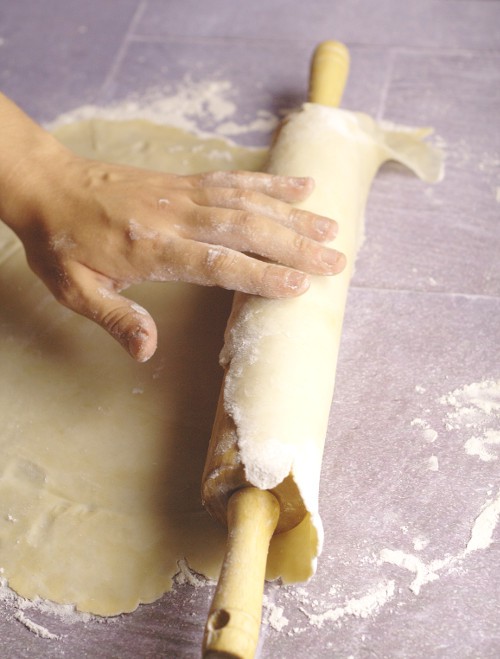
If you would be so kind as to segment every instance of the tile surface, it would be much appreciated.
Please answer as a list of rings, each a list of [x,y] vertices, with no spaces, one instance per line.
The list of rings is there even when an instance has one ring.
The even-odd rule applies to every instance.
[[[398,165],[387,164],[376,179],[367,208],[366,240],[359,258],[349,298],[323,468],[320,505],[325,527],[325,545],[316,577],[304,587],[269,584],[259,656],[333,658],[403,657],[495,659],[500,653],[499,527],[486,550],[466,551],[480,512],[500,491],[498,446],[490,445],[494,459],[486,461],[464,450],[472,431],[463,423],[450,427],[454,407],[442,397],[471,383],[500,378],[500,3],[496,0],[312,0],[308,3],[274,0],[239,3],[228,0],[87,0],[0,0],[0,86],[39,121],[48,121],[64,111],[89,103],[110,103],[158,87],[176,89],[188,80],[228,82],[228,100],[236,106],[234,120],[244,125],[266,112],[276,116],[302,102],[306,94],[309,55],[319,39],[334,38],[347,41],[353,64],[343,106],[403,124],[432,126],[446,154],[446,176],[438,185],[423,184]],[[153,604],[104,623],[71,623],[41,612],[31,618],[62,637],[58,641],[36,637],[14,618],[7,602],[0,602],[2,657],[171,657],[186,659],[200,656],[201,636],[213,588],[183,585]],[[234,138],[251,145],[268,144],[271,132],[261,129]],[[200,127],[211,131],[218,119],[208,112]],[[405,554],[410,558],[405,567],[386,559]],[[282,609],[282,630],[268,615]]]

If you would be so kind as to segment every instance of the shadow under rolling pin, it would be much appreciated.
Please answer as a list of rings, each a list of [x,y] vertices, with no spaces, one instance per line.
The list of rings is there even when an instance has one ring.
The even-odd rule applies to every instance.
[[[301,522],[306,513],[301,497],[290,476],[272,491],[261,490],[248,483],[238,456],[236,429],[232,420],[224,409],[222,388],[203,476],[202,494],[205,506],[212,516],[227,525],[228,533],[226,551],[219,579],[207,619],[203,642],[203,659],[252,659],[256,652],[261,622],[263,593],[268,550],[272,535],[290,530]],[[311,63],[308,98],[310,102],[336,107],[340,104],[349,69],[349,55],[346,47],[339,42],[325,41],[316,48]]]

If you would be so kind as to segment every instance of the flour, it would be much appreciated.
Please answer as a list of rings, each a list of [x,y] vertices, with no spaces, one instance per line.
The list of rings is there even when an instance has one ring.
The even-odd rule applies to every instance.
[[[440,559],[436,559],[426,563],[418,557],[400,550],[384,549],[380,552],[380,562],[389,563],[414,573],[415,577],[408,588],[417,596],[423,586],[438,579],[441,571],[459,567],[468,556],[474,551],[487,549],[493,541],[493,535],[500,517],[500,489],[495,499],[487,501],[474,521],[468,541],[464,548],[455,555],[450,555]]]
[[[439,461],[437,456],[436,455],[432,455],[428,460],[427,465],[428,463],[428,469],[431,471],[438,471],[439,469]]]
[[[22,624],[26,629],[40,638],[50,640],[60,640],[61,636],[50,631],[43,625],[31,619],[32,617],[40,614],[58,619],[67,624],[84,623],[102,621],[105,619],[90,614],[78,612],[73,605],[64,605],[40,599],[30,600],[18,596],[13,590],[9,588],[7,580],[0,578],[0,601],[4,604],[7,611],[13,610],[13,618]],[[31,611],[31,616],[26,615],[26,611]],[[4,571],[0,567],[0,574]]]
[[[413,541],[413,546],[415,551],[421,551],[427,547],[430,541],[426,538],[420,537],[415,537]]]
[[[320,628],[327,622],[335,622],[347,616],[352,616],[360,618],[365,618],[375,615],[380,609],[384,605],[395,596],[395,582],[391,580],[381,583],[364,595],[358,598],[351,598],[342,606],[333,607],[319,614],[309,612],[303,608],[299,609],[308,617],[310,624]]]
[[[465,431],[474,431],[464,444],[464,449],[468,455],[475,456],[486,463],[499,459],[494,449],[500,445],[500,381],[486,380],[466,385],[440,397],[437,401],[448,408],[443,419],[444,428],[450,432]],[[418,417],[409,422],[411,426],[420,429],[424,440],[430,443],[434,442],[439,435],[426,419]],[[414,389],[422,394],[425,390],[422,386]]]
[[[265,625],[271,626],[274,630],[279,632],[289,624],[289,620],[284,615],[284,608],[276,605],[270,601],[268,597],[264,594],[263,601],[263,610],[262,623]]]
[[[475,428],[481,427],[491,419],[500,420],[500,381],[487,380],[471,384],[455,390],[443,396],[438,400],[441,404],[449,406],[453,409],[446,414],[446,425],[447,430],[458,429],[462,427]]]
[[[167,124],[202,136],[211,137],[215,135],[227,137],[251,133],[271,133],[279,123],[277,117],[264,110],[257,111],[257,116],[244,124],[236,123],[237,106],[234,100],[238,98],[238,90],[234,89],[230,81],[224,80],[208,80],[196,82],[187,75],[179,84],[152,88],[138,95],[132,95],[121,101],[105,106],[86,105],[64,113],[45,126],[51,131],[59,126],[90,119],[122,120],[131,119],[143,119],[159,124]]]
[[[475,521],[471,533],[464,555],[477,550],[486,549],[490,546],[493,540],[493,534],[498,523],[500,515],[500,489],[496,498],[490,501],[485,504]]]
[[[278,126],[278,118],[274,115],[268,112],[263,111],[259,111],[257,118],[246,125],[241,125],[234,122],[227,122],[220,125],[217,131],[219,135],[228,136],[232,136],[244,134],[250,132],[262,132],[264,133],[271,132]]]
[[[426,441],[430,443],[434,442],[438,438],[438,433],[432,428],[428,422],[420,418],[414,418],[410,423],[411,426],[421,428],[422,430],[423,436]]]
[[[159,239],[159,233],[142,225],[132,218],[129,222],[129,227],[128,236],[132,241],[149,239],[153,241]]]
[[[185,559],[178,560],[179,571],[175,577],[175,584],[182,585],[186,583],[196,588],[203,587],[210,583],[209,580],[199,575],[192,571]]]
[[[39,624],[34,622],[27,617],[20,609],[14,614],[14,618],[23,624],[26,628],[37,636],[41,638],[53,640],[57,640],[61,638],[61,637],[51,632],[46,628]]]
[[[443,420],[445,428],[449,431],[468,431],[473,433],[465,442],[464,449],[468,455],[475,456],[486,463],[498,460],[498,453],[494,451],[496,447],[500,447],[500,380],[484,380],[486,381],[471,384],[455,390],[441,397],[438,401],[443,405],[450,407]]]
[[[443,419],[443,426],[453,438],[463,433],[472,434],[463,444],[467,455],[477,457],[484,462],[492,462],[498,460],[498,455],[494,449],[500,445],[500,381],[486,380],[465,385],[440,397],[437,403],[447,407]],[[380,552],[379,558],[381,563],[388,563],[413,573],[414,577],[408,588],[417,596],[423,586],[439,579],[439,573],[459,568],[473,551],[488,549],[493,540],[493,535],[500,517],[500,488],[495,498],[489,499],[482,506],[473,523],[469,537],[455,553],[427,562],[415,555],[400,549],[383,548]],[[422,429],[425,439],[429,442],[431,427],[427,420],[420,418],[415,418],[410,425]],[[435,471],[439,470],[439,459],[436,454],[428,458],[428,470]],[[429,541],[416,538],[414,542],[414,551],[420,551],[429,545]]]
[[[498,455],[492,452],[488,447],[500,446],[500,432],[489,428],[484,434],[484,436],[472,436],[464,445],[467,455],[476,456],[481,460],[485,462],[490,462],[498,459]]]
[[[418,557],[400,550],[393,550],[385,548],[380,553],[380,560],[385,563],[389,563],[414,573],[415,577],[409,587],[414,594],[418,595],[422,586],[438,579],[437,569],[438,570],[445,566],[441,565],[441,561],[427,564]]]

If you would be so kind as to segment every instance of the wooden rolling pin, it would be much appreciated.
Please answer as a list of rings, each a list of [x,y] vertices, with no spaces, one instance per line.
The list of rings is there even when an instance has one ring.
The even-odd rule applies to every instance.
[[[210,514],[228,527],[227,547],[218,583],[208,616],[203,643],[203,658],[252,659],[256,652],[261,622],[263,592],[268,549],[273,534],[287,531],[298,525],[307,513],[293,480],[289,477],[271,491],[259,489],[250,485],[245,477],[244,468],[238,456],[238,440],[235,425],[224,409],[222,387],[203,476],[202,499]],[[349,56],[345,45],[334,41],[327,41],[318,46],[312,58],[308,99],[312,102],[333,107],[339,106],[348,73]]]

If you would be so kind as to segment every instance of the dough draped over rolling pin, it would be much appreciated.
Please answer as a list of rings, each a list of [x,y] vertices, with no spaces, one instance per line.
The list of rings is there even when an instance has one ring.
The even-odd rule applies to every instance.
[[[363,238],[365,204],[372,181],[380,166],[387,160],[396,160],[405,164],[424,180],[432,182],[441,178],[441,158],[438,151],[421,139],[430,131],[395,128],[386,130],[366,115],[309,103],[285,121],[272,150],[267,170],[274,174],[314,177],[316,184],[315,191],[300,207],[335,219],[340,227],[334,247],[347,255],[348,265],[341,274],[331,277],[314,276],[310,289],[305,294],[293,299],[273,300],[236,293],[225,335],[225,343],[220,356],[225,376],[204,479],[204,498],[220,496],[219,517],[232,490],[243,483],[274,491],[284,508],[290,507],[298,525],[275,536],[271,543],[267,577],[281,576],[284,581],[305,580],[313,574],[317,557],[321,551],[323,532],[318,510],[318,496],[322,456],[335,380],[336,368],[346,299],[355,259]],[[214,448],[215,438],[223,435],[224,441]]]

